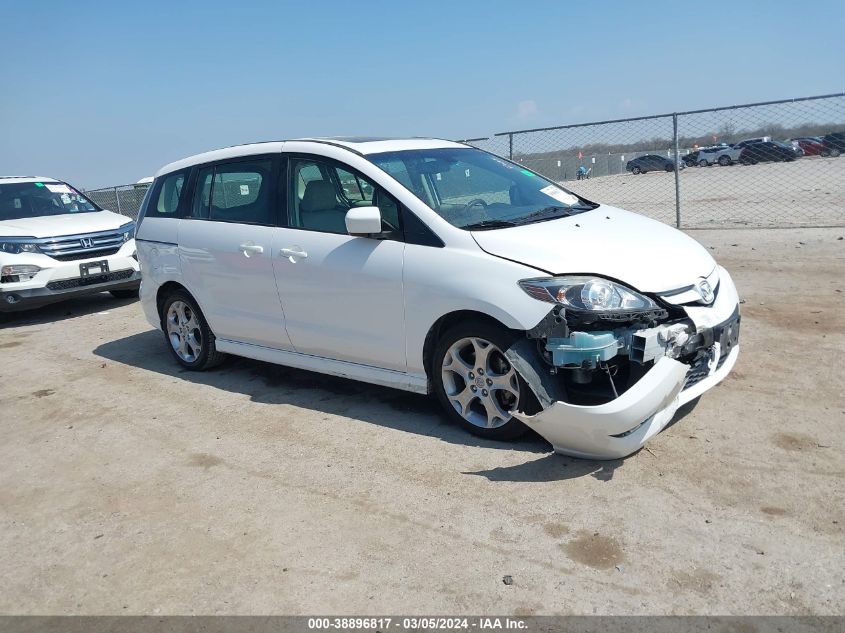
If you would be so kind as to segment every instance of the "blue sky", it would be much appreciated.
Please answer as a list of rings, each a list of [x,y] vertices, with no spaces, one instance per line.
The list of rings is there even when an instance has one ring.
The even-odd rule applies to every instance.
[[[297,2],[204,1],[200,2],[15,2],[0,0],[4,36],[0,40],[0,175],[52,175],[86,188],[131,182],[155,172],[162,164],[201,151],[238,143],[315,135],[416,135],[467,138],[508,130],[843,91],[845,87],[845,3],[841,1],[673,2],[588,1],[568,2],[493,1]]]

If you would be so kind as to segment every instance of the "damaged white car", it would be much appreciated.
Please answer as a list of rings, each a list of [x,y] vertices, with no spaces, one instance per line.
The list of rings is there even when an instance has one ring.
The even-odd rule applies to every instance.
[[[696,241],[675,229],[633,213],[588,201],[518,164],[463,144],[433,139],[332,138],[260,143],[218,150],[173,163],[159,171],[143,205],[136,238],[143,274],[141,300],[149,322],[162,330],[173,357],[187,369],[206,370],[232,354],[437,396],[450,417],[477,435],[502,440],[516,438],[530,426],[563,454],[600,459],[618,458],[633,453],[670,422],[678,407],[713,387],[729,373],[739,355],[739,299],[731,278]]]

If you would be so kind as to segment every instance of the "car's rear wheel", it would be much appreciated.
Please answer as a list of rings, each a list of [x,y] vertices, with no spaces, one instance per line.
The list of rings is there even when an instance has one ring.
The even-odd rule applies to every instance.
[[[718,162],[720,166],[727,166],[731,165],[732,161],[730,157],[725,155],[724,155],[720,157],[719,156]]]
[[[640,174],[642,171],[640,167],[638,166],[633,166],[631,170],[633,174],[638,175],[636,174]]]
[[[452,327],[441,336],[436,347],[432,367],[432,376],[435,394],[443,407],[448,417],[472,433],[485,438],[499,440],[512,440],[524,434],[527,428],[512,415],[518,409],[534,414],[540,409],[535,396],[507,358],[506,353],[516,339],[515,335],[502,327],[479,321]]]
[[[194,299],[186,291],[178,290],[171,293],[163,302],[161,311],[162,328],[170,350],[177,361],[183,366],[191,370],[202,371],[218,365],[225,360],[225,354],[217,351],[215,338]]]
[[[674,170],[674,166],[671,164],[667,164],[665,167],[665,171],[667,172],[671,172]]]
[[[121,289],[113,290],[109,291],[111,295],[115,298],[120,299],[129,299],[138,298],[139,294],[139,288],[135,288],[133,289]]]

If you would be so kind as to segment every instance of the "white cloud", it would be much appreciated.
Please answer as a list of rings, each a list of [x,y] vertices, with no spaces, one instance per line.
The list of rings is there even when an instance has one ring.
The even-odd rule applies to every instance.
[[[533,100],[522,100],[517,105],[517,118],[521,119],[525,119],[533,117],[537,115],[538,111],[537,103]]]

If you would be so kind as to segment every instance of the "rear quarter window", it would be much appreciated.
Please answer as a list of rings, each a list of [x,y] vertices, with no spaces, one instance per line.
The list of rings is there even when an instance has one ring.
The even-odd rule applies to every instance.
[[[181,171],[163,176],[156,180],[151,198],[146,211],[146,217],[177,217],[185,193],[188,171]]]

